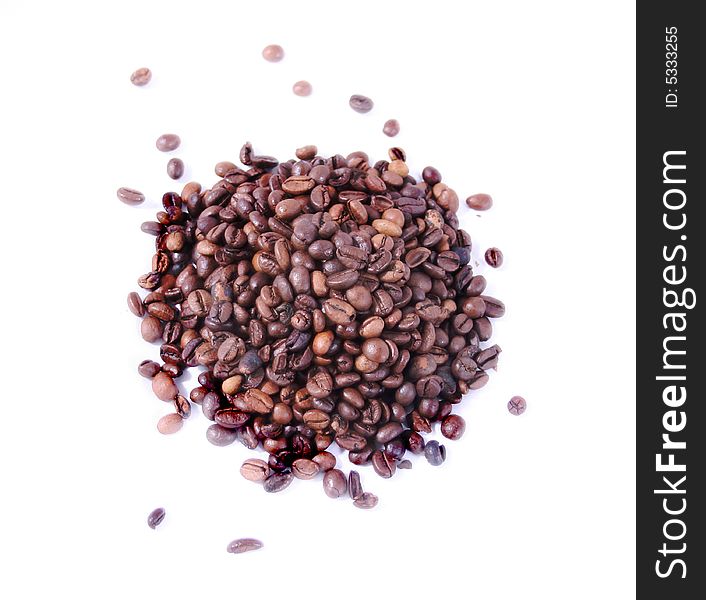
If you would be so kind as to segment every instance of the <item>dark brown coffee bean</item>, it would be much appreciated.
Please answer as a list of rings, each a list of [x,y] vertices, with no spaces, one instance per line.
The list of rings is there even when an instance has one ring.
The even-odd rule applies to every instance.
[[[498,248],[492,247],[487,249],[484,256],[486,263],[490,266],[494,268],[498,268],[502,266],[503,262],[503,253]]]
[[[321,471],[327,471],[334,468],[336,464],[336,459],[334,455],[328,452],[324,451],[315,455],[312,459],[315,462],[319,465]]]
[[[216,411],[215,416],[215,420],[217,424],[229,429],[236,429],[243,426],[249,419],[249,414],[230,408],[227,408]]]
[[[371,457],[373,468],[378,475],[384,478],[389,478],[393,476],[396,470],[396,463],[386,454],[378,450],[373,453]]]
[[[300,459],[294,460],[292,464],[292,472],[294,476],[300,479],[312,479],[319,473],[320,469],[319,465],[311,459],[301,458]]]
[[[398,121],[394,119],[389,119],[391,120],[386,121],[383,127],[383,132],[386,136],[390,137],[394,137],[398,134],[400,130],[400,126]]]
[[[257,539],[249,538],[242,538],[230,542],[227,547],[227,552],[237,554],[248,552],[260,549],[263,547],[263,543]]]
[[[353,433],[346,433],[335,436],[335,440],[338,445],[345,450],[354,451],[360,451],[366,446],[367,440],[363,436]]]
[[[465,431],[465,422],[463,418],[458,415],[450,414],[443,421],[441,427],[441,432],[444,437],[453,440],[459,439]]]
[[[369,98],[362,95],[355,94],[350,97],[349,102],[350,107],[355,111],[359,113],[366,113],[371,111],[373,107],[373,101]]]
[[[166,513],[165,509],[160,507],[155,509],[149,514],[147,519],[147,523],[150,528],[154,530],[164,520]]]
[[[328,497],[336,499],[346,494],[347,488],[347,482],[344,473],[338,469],[332,468],[324,473],[323,482],[324,491]]]
[[[167,166],[167,173],[170,178],[174,180],[178,180],[183,176],[184,172],[184,164],[182,160],[178,158],[173,158],[168,161]]]
[[[156,146],[159,151],[165,152],[169,152],[174,150],[178,148],[180,144],[180,138],[175,134],[162,134],[156,141]]]
[[[346,325],[352,322],[356,316],[356,311],[350,304],[344,301],[335,298],[333,299],[329,299],[323,302],[322,309],[327,318],[335,324],[340,325]]]
[[[138,373],[144,377],[149,378],[153,378],[161,369],[159,364],[151,360],[144,360],[139,364],[138,369]]]
[[[401,424],[397,422],[391,422],[384,425],[378,429],[376,436],[376,441],[381,444],[386,444],[392,440],[396,438],[402,433],[403,429]]]
[[[134,315],[139,317],[143,317],[145,313],[145,308],[143,304],[142,300],[139,295],[135,292],[129,292],[127,299],[127,304],[129,309]]]
[[[183,419],[187,419],[191,414],[191,406],[189,402],[185,397],[181,395],[177,395],[174,399],[174,404],[176,413]]]

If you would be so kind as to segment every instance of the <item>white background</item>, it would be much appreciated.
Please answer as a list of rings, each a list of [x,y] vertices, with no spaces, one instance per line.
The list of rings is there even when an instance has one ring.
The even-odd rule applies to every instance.
[[[0,428],[0,597],[7,598],[238,598],[265,585],[264,597],[367,597],[512,599],[625,599],[634,596],[634,3],[596,0],[582,9],[570,2],[357,2],[349,3],[9,2],[0,5],[2,210],[3,281],[1,298],[4,366]],[[381,498],[377,510],[364,512],[324,496],[320,481],[296,482],[283,494],[270,495],[239,477],[239,464],[254,453],[239,445],[219,449],[205,442],[206,421],[197,409],[178,436],[159,436],[154,424],[170,407],[156,400],[134,367],[158,351],[142,341],[124,298],[148,267],[153,242],[138,226],[153,215],[165,190],[180,189],[188,176],[210,186],[216,161],[237,159],[239,147],[249,139],[257,151],[287,159],[300,144],[315,143],[324,154],[364,149],[377,161],[393,143],[380,132],[385,119],[398,118],[403,131],[393,142],[406,148],[413,174],[433,163],[460,195],[491,192],[496,207],[479,217],[462,204],[460,220],[473,236],[475,261],[490,244],[503,249],[507,263],[498,272],[479,266],[509,311],[495,329],[503,352],[498,374],[458,408],[469,424],[463,440],[447,443],[449,458],[441,469],[416,459],[412,470],[385,481],[363,468],[363,485]],[[179,133],[188,175],[177,185],[164,174],[168,156],[156,151],[153,141],[164,132]],[[241,536],[259,537],[266,545],[260,552],[237,556],[225,553],[226,543]],[[149,197],[142,208],[125,207],[114,194],[121,185],[139,188]],[[346,101],[353,92],[373,97],[375,109],[365,116],[351,111]],[[279,64],[266,63],[259,54],[267,43],[283,44],[287,57]],[[527,397],[529,408],[521,418],[509,416],[504,404],[515,393]],[[143,89],[130,85],[129,74],[142,65],[153,69],[153,82]],[[146,514],[161,504],[169,513],[157,532],[146,528]],[[315,93],[304,99],[293,96],[290,85],[299,78],[311,81]]]

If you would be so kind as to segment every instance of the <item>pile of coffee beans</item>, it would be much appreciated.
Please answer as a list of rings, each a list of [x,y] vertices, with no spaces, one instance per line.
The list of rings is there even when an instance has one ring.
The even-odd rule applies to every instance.
[[[175,382],[189,366],[203,369],[189,397],[212,423],[206,437],[214,445],[224,446],[238,440],[251,449],[262,446],[270,460],[248,459],[240,472],[272,493],[286,488],[294,478],[311,479],[324,472],[324,491],[333,498],[348,492],[360,508],[371,508],[378,498],[346,480],[329,448],[343,448],[354,465],[370,464],[379,476],[391,478],[398,467],[409,468],[405,453],[422,454],[435,466],[443,463],[447,450],[436,441],[425,445],[424,437],[438,421],[445,438],[458,439],[466,429],[462,417],[451,413],[464,394],[484,386],[501,350],[490,342],[493,320],[504,315],[504,303],[484,293],[487,281],[470,267],[471,236],[460,228],[456,213],[460,200],[434,167],[425,168],[419,181],[410,175],[403,149],[391,148],[388,159],[372,163],[364,152],[322,157],[314,146],[304,146],[287,162],[255,153],[248,142],[240,150],[241,167],[227,161],[216,164],[217,183],[208,189],[190,181],[180,193],[166,192],[156,221],[142,224],[142,230],[157,237],[150,270],[137,280],[147,295],[129,294],[128,308],[142,319],[141,335],[147,342],[160,342],[161,363],[143,361],[137,371],[151,380],[156,397],[174,405],[174,415],[160,421],[160,432],[174,433],[192,409]],[[366,103],[356,99],[358,110]]]

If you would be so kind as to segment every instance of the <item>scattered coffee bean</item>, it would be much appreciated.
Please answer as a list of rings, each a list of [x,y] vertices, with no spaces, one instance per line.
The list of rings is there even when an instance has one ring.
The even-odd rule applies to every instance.
[[[407,459],[401,461],[397,464],[397,468],[402,469],[412,469],[412,465],[413,466],[411,461]]]
[[[145,309],[142,300],[139,295],[135,292],[130,292],[127,297],[127,304],[129,309],[134,315],[139,317],[143,317],[145,313]]]
[[[355,94],[350,97],[349,102],[350,107],[355,111],[359,113],[367,113],[371,111],[373,107],[373,101],[369,98],[362,95]]]
[[[445,447],[435,440],[427,442],[424,449],[424,453],[425,457],[430,464],[434,466],[439,466],[445,461]]]
[[[178,180],[183,176],[184,172],[184,164],[182,160],[178,158],[173,158],[168,161],[167,168],[167,173],[170,178],[174,180]]]
[[[262,54],[263,58],[269,62],[278,62],[282,60],[284,56],[284,51],[282,47],[276,44],[272,44],[267,46],[263,49]]]
[[[132,84],[136,86],[143,86],[149,83],[151,79],[152,74],[149,68],[144,67],[140,68],[133,72],[130,78]]]
[[[212,424],[207,428],[206,435],[208,441],[215,446],[226,446],[235,442],[238,437],[238,431],[240,430],[229,429],[217,424]]]
[[[334,499],[343,496],[347,490],[347,483],[345,475],[340,469],[330,469],[324,473],[323,482],[324,490],[327,496]]]
[[[263,485],[266,492],[270,493],[274,493],[282,491],[290,485],[293,479],[293,475],[289,472],[275,472],[266,479]]]
[[[248,552],[260,549],[264,546],[261,541],[251,538],[242,538],[230,542],[227,547],[227,552],[237,554]]]
[[[494,268],[499,268],[503,263],[503,255],[502,251],[495,247],[491,247],[486,250],[485,255],[485,260],[488,265]]]
[[[178,148],[181,141],[178,135],[174,134],[162,134],[156,141],[156,146],[159,151],[164,152],[169,152],[174,150]]]
[[[271,474],[269,466],[265,461],[258,459],[247,459],[242,465],[240,469],[241,475],[247,480],[255,482],[264,482]]]
[[[158,431],[163,434],[168,435],[178,432],[183,427],[183,419],[178,413],[171,413],[160,418],[157,424]]]
[[[514,415],[518,416],[525,412],[527,406],[526,401],[523,397],[518,396],[514,396],[508,403],[507,407],[509,412]]]
[[[451,414],[442,421],[441,432],[443,436],[451,440],[455,440],[460,439],[465,431],[465,421],[461,416],[457,415]]]
[[[349,474],[348,483],[348,491],[350,498],[354,500],[361,496],[363,492],[359,473],[353,469]]]
[[[309,96],[312,92],[312,86],[309,82],[304,80],[300,80],[295,83],[292,88],[294,94],[298,96],[303,97]]]
[[[144,377],[151,379],[161,371],[161,367],[157,362],[150,360],[144,360],[139,364],[138,369],[138,373]]]
[[[374,494],[367,492],[363,492],[360,496],[355,499],[353,503],[355,507],[363,509],[370,509],[375,507],[378,503],[378,497]]]
[[[492,197],[489,194],[480,193],[469,196],[466,200],[466,203],[468,207],[474,210],[479,211],[484,211],[488,210],[492,207],[493,203]]]
[[[386,121],[383,127],[383,133],[389,137],[393,137],[397,135],[400,130],[400,126],[398,121],[394,119],[389,119],[391,120]]]
[[[117,195],[118,199],[124,203],[130,205],[136,205],[140,204],[145,201],[145,196],[140,192],[136,190],[130,188],[124,187],[118,188]]]
[[[165,509],[160,507],[155,509],[149,514],[147,519],[147,523],[150,528],[154,530],[164,519],[166,514]]]

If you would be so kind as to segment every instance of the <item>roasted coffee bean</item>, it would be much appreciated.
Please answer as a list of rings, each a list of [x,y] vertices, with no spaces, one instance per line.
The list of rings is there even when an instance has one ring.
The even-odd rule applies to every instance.
[[[394,119],[389,119],[391,120],[386,121],[383,127],[383,132],[386,136],[390,137],[394,137],[398,134],[400,130],[400,126],[398,121]]]
[[[248,552],[260,549],[263,547],[263,543],[257,539],[251,538],[242,538],[230,542],[227,547],[227,552],[237,554]]]
[[[155,509],[149,514],[147,519],[147,523],[150,528],[154,530],[164,520],[166,513],[165,509],[160,507]]]
[[[131,83],[136,86],[142,86],[146,85],[150,82],[152,74],[149,68],[144,67],[140,68],[133,72],[130,78]]]
[[[139,364],[138,369],[138,373],[144,377],[148,378],[152,378],[159,373],[161,369],[159,364],[151,360],[144,360]]]
[[[494,247],[492,247],[487,249],[484,256],[486,263],[490,266],[494,268],[498,268],[502,266],[504,258],[502,251]]]
[[[320,469],[319,465],[311,459],[301,458],[300,459],[294,460],[292,464],[292,474],[299,479],[312,479],[319,473]]]
[[[359,113],[366,113],[371,111],[373,107],[373,101],[369,98],[362,95],[355,94],[350,97],[349,102],[350,107],[355,111]]]
[[[397,468],[402,469],[411,469],[412,467],[412,462],[406,459],[397,463]]]
[[[267,479],[265,481],[263,485],[264,490],[269,493],[274,493],[282,491],[290,485],[293,479],[293,475],[291,473],[283,472],[281,473],[274,473]]]
[[[305,80],[300,80],[295,83],[292,88],[293,93],[298,96],[304,97],[309,96],[312,92],[312,84]]]
[[[178,148],[180,144],[180,138],[175,134],[162,134],[156,141],[156,146],[159,151],[165,152],[169,152],[174,150]]]
[[[378,497],[370,492],[364,492],[355,499],[353,503],[355,507],[363,509],[371,509],[375,507],[378,503]]]
[[[393,476],[396,470],[396,464],[394,460],[389,457],[386,453],[378,450],[378,451],[373,452],[371,460],[373,468],[378,475],[384,478],[389,478]]]
[[[246,459],[240,468],[241,475],[247,480],[255,482],[264,482],[271,474],[270,468],[265,461],[258,459]]]
[[[360,476],[358,472],[352,469],[349,474],[348,481],[348,492],[351,499],[355,500],[360,497],[363,493],[362,484],[361,486]]]
[[[480,211],[484,211],[488,210],[492,207],[493,203],[491,195],[480,193],[469,196],[466,200],[466,203],[468,207],[474,210]]]
[[[117,196],[119,200],[128,205],[138,205],[144,202],[145,198],[144,194],[136,190],[130,188],[124,187],[120,187],[117,192]]]
[[[143,302],[135,292],[128,299],[129,309],[142,318],[141,331],[145,340],[161,342],[162,365],[145,363],[137,370],[151,378],[156,395],[175,404],[175,420],[187,417],[191,407],[173,382],[186,367],[206,366],[190,398],[213,423],[206,433],[211,444],[224,445],[238,439],[249,448],[263,447],[271,455],[267,469],[287,481],[335,470],[336,458],[324,450],[335,442],[355,465],[372,464],[375,471],[388,478],[406,452],[421,453],[432,421],[440,420],[443,436],[459,436],[463,428],[451,410],[465,392],[482,387],[488,380],[487,370],[497,366],[499,346],[479,347],[492,336],[491,319],[504,315],[503,302],[483,294],[487,283],[470,268],[471,237],[460,228],[455,212],[459,199],[433,167],[425,168],[419,183],[411,176],[403,148],[390,148],[389,159],[372,163],[364,152],[320,158],[315,147],[300,147],[296,160],[284,161],[255,153],[247,142],[239,154],[247,171],[226,160],[215,167],[220,180],[208,190],[189,182],[181,193],[169,192],[162,197],[163,211],[142,229],[156,236],[152,270],[138,280],[140,287],[149,291]],[[278,478],[268,478],[266,487],[279,488]]]
[[[425,457],[430,464],[434,466],[440,466],[445,460],[446,453],[445,452],[445,447],[435,440],[432,440],[425,444],[424,453]]]
[[[346,494],[347,488],[347,483],[345,475],[341,470],[332,468],[324,473],[323,482],[324,491],[328,497],[336,499]]]
[[[527,404],[524,398],[519,396],[514,396],[508,403],[507,407],[509,412],[514,415],[518,416],[525,412]]]
[[[265,60],[269,62],[278,62],[282,60],[284,56],[284,50],[280,45],[272,44],[265,47],[262,52],[262,55]]]
[[[170,178],[174,180],[178,180],[183,176],[184,172],[184,164],[182,160],[178,158],[173,158],[168,161],[167,166],[167,173]]]
[[[182,416],[176,413],[171,413],[160,418],[157,424],[157,428],[160,433],[167,435],[175,433],[181,429],[183,424],[183,420]]]
[[[447,438],[453,440],[459,439],[465,431],[465,420],[458,415],[450,414],[442,421],[441,430],[442,435]]]

